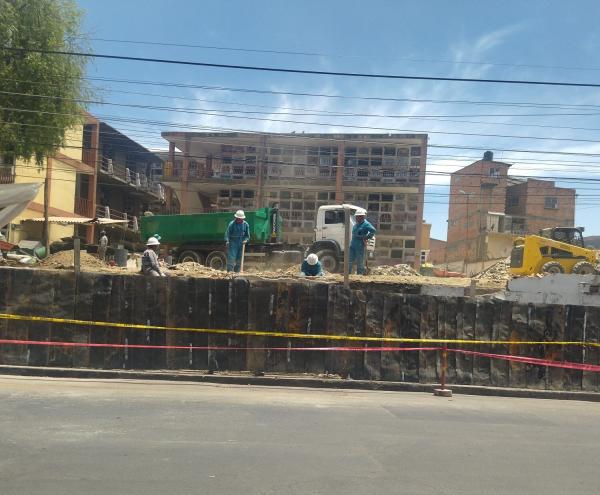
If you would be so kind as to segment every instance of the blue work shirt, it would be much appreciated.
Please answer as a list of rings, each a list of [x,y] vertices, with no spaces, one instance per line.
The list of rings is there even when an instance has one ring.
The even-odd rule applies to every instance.
[[[315,265],[311,265],[305,260],[304,260],[301,266],[301,272],[308,276],[315,276],[322,275],[323,273],[323,269],[320,261],[318,261]]]
[[[225,241],[231,243],[240,243],[250,240],[249,228],[249,224],[245,221],[241,223],[237,223],[233,219],[229,224],[225,232]]]
[[[369,221],[365,219],[362,223],[355,223],[352,229],[352,238],[351,243],[355,246],[363,246],[365,240],[371,239],[375,235],[376,231],[374,227]]]

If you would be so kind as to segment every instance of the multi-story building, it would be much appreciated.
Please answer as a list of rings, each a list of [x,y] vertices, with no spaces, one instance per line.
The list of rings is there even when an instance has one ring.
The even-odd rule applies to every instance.
[[[213,211],[233,211],[239,208],[252,209],[277,203],[285,222],[285,237],[288,242],[309,244],[313,241],[316,211],[320,205],[350,203],[367,208],[369,220],[378,228],[376,255],[379,263],[419,263],[423,208],[424,183],[427,149],[427,136],[423,134],[280,134],[164,132],[162,136],[169,142],[169,156],[164,168],[162,181],[172,189],[177,196],[182,213]],[[167,209],[171,202],[167,193]]]
[[[81,144],[82,140],[83,126],[80,125],[66,131],[64,146],[52,156],[47,157],[40,163],[4,156],[2,160],[0,183],[34,183],[43,184],[47,181],[47,190],[42,186],[37,195],[27,208],[11,221],[10,225],[5,227],[5,234],[9,242],[16,244],[25,240],[42,241],[44,224],[45,200],[47,200],[48,214],[52,220],[48,228],[48,236],[51,242],[74,235],[74,223],[83,218],[77,213],[80,202],[85,200],[76,195],[77,183],[82,180],[93,181],[94,173],[93,167],[83,162]]]
[[[88,114],[83,134],[83,161],[94,166],[97,176],[95,189],[93,183],[84,179],[78,183],[79,196],[90,198],[85,202],[80,202],[80,209],[76,212],[87,216],[122,221],[114,224],[116,238],[134,243],[138,240],[137,219],[147,211],[162,213],[165,202],[164,189],[155,175],[157,171],[162,169],[162,161],[160,157],[116,129]],[[88,242],[93,242],[95,235],[92,227],[87,234]]]
[[[575,189],[556,187],[554,182],[534,179],[520,179],[507,175],[511,164],[494,161],[492,152],[487,151],[483,158],[451,174],[446,258],[446,262],[461,262],[465,266],[472,262],[482,262],[507,256],[511,248],[514,235],[538,233],[540,229],[557,226],[574,226],[575,198]]]
[[[137,218],[149,209],[159,211],[164,202],[164,191],[162,186],[148,175],[162,162],[159,157],[118,131],[86,113],[84,123],[67,131],[63,148],[40,164],[2,157],[0,161],[0,183],[41,183],[48,182],[47,192],[50,242],[78,235],[90,244],[98,240],[94,225],[89,223],[90,219],[99,218],[116,222],[106,224],[104,228],[113,230],[112,241],[117,243],[138,241]],[[10,243],[17,243],[22,240],[42,240],[44,213],[44,188],[41,188],[36,198],[6,229]]]

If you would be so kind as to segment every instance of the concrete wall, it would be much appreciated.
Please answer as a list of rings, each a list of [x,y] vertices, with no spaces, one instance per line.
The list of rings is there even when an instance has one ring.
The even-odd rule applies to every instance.
[[[439,297],[420,295],[416,287],[404,287],[409,293],[387,292],[384,286],[366,285],[349,290],[339,285],[304,281],[226,280],[168,278],[82,273],[76,280],[73,273],[23,269],[0,268],[0,312],[102,321],[174,326],[297,332],[308,334],[305,340],[278,338],[217,335],[175,331],[167,332],[0,320],[0,338],[84,342],[173,345],[226,346],[239,350],[216,351],[196,350],[190,355],[188,350],[150,350],[95,348],[76,349],[56,347],[0,345],[1,364],[105,368],[259,370],[276,372],[347,373],[354,378],[431,383],[439,380],[440,365],[438,354],[424,352],[327,352],[245,351],[244,347],[320,346],[327,343],[309,338],[311,333],[384,337],[538,340],[583,340],[598,342],[600,338],[600,308],[576,306],[527,305],[487,298]],[[550,369],[477,357],[449,354],[448,378],[450,383],[576,390],[600,390],[599,374],[561,369]],[[600,350],[578,348],[497,346],[492,351],[599,364]],[[477,350],[491,349],[481,345]]]

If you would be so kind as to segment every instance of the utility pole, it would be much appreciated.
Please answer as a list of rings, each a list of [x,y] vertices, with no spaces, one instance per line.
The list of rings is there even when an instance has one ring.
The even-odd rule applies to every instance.
[[[44,210],[44,219],[42,237],[42,241],[44,245],[45,251],[45,257],[49,256],[50,252],[49,220],[49,212],[51,177],[51,168],[52,162],[50,157],[47,157],[46,168],[46,174],[44,184],[44,202],[43,206]]]
[[[344,286],[349,288],[349,256],[350,234],[350,225],[351,227],[350,218],[350,210],[348,207],[344,207],[344,252],[343,261]],[[365,251],[365,257],[367,254],[365,249]]]

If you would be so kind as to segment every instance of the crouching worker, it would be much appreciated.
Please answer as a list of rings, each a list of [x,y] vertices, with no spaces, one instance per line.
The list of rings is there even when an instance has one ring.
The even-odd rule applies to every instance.
[[[165,276],[160,269],[158,261],[158,252],[160,244],[156,236],[153,236],[148,239],[147,244],[147,248],[144,252],[142,258],[142,274],[150,276]]]
[[[321,262],[318,259],[317,255],[311,252],[303,262],[301,266],[301,276],[312,276],[310,277],[319,276],[324,276],[324,273]]]

